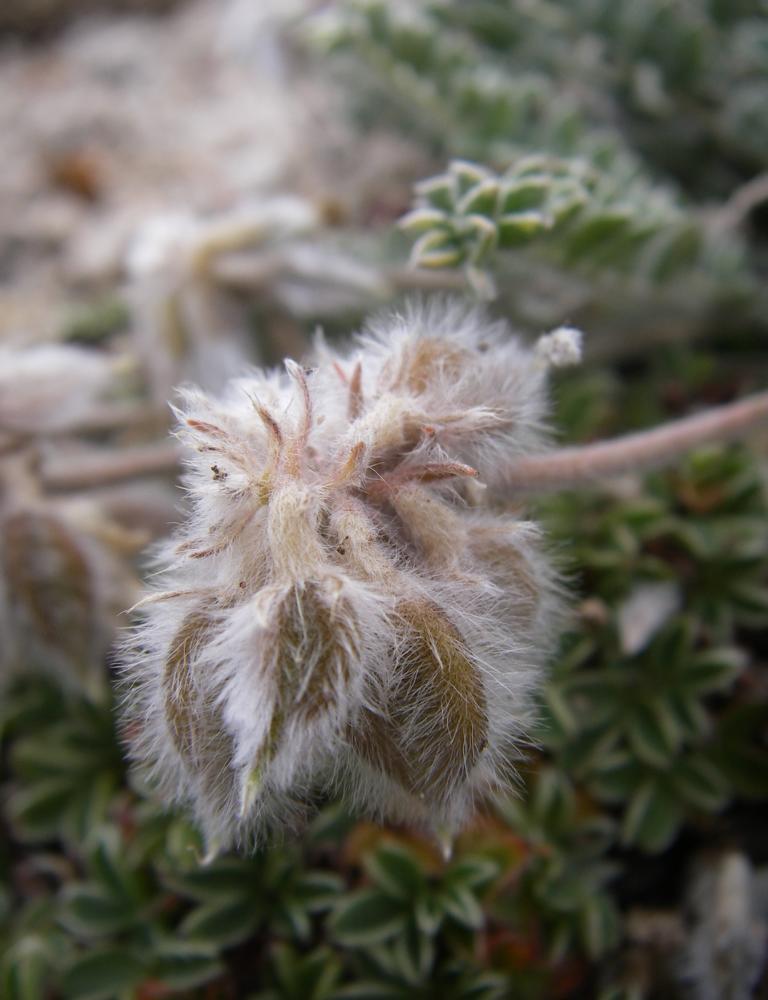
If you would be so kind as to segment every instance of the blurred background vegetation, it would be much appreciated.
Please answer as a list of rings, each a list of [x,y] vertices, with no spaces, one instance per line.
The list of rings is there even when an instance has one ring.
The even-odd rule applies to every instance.
[[[0,514],[3,810],[0,846],[0,996],[13,1000],[189,997],[308,999],[767,998],[768,868],[768,508],[765,434],[741,445],[701,449],[669,470],[534,502],[567,582],[572,618],[542,695],[539,720],[515,795],[487,804],[446,863],[435,845],[405,830],[377,828],[328,801],[305,833],[251,857],[224,856],[201,868],[198,834],[139,785],[124,761],[114,719],[112,639],[148,563],[138,553],[180,516],[165,440],[172,386],[191,378],[214,390],[241,367],[303,353],[319,321],[330,338],[348,333],[370,311],[411,294],[469,294],[531,337],[566,320],[586,330],[586,363],[555,378],[553,425],[562,442],[590,441],[658,423],[767,386],[766,256],[768,235],[768,7],[760,0],[437,0],[414,3],[19,3],[0,12],[0,122],[10,155],[0,186],[0,345],[9,378],[0,407]],[[68,418],[87,393],[73,374],[46,396],[16,358],[53,341],[109,365],[109,378]]]

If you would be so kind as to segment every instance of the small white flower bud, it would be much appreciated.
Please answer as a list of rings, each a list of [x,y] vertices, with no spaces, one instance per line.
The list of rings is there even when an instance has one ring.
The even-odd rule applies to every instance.
[[[564,367],[578,364],[581,360],[583,335],[581,331],[571,326],[561,326],[549,333],[540,337],[536,346],[537,351],[552,367]]]

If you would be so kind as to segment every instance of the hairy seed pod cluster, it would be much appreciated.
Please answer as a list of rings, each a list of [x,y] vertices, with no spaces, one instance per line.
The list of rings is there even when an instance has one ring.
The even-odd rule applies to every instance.
[[[557,588],[536,526],[504,503],[504,475],[516,458],[544,447],[549,343],[532,350],[512,337],[506,327],[461,304],[423,305],[373,323],[345,355],[318,343],[314,367],[308,371],[287,360],[284,373],[260,373],[232,382],[225,397],[214,400],[195,390],[183,391],[179,436],[187,448],[190,517],[160,552],[156,587],[141,603],[141,620],[130,641],[125,667],[126,730],[133,752],[165,795],[192,805],[212,848],[251,841],[302,814],[318,791],[341,793],[373,817],[424,826],[448,837],[463,823],[477,796],[509,782],[531,721],[531,701],[558,623]],[[555,341],[561,355],[564,338],[576,351],[577,331],[559,331]]]

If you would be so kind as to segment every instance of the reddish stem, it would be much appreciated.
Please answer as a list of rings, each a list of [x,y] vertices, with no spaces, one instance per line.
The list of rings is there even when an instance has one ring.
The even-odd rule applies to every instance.
[[[631,434],[596,444],[559,449],[552,452],[520,459],[511,466],[506,476],[506,488],[511,492],[538,492],[571,487],[608,477],[638,472],[665,464],[697,446],[736,438],[768,420],[768,391],[649,430]]]

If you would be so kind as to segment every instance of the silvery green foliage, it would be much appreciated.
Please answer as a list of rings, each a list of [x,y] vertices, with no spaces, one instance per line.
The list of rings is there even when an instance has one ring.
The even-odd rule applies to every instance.
[[[693,0],[685,5],[652,0],[640,5],[629,0],[535,0],[522,6],[509,0],[480,0],[471,4],[448,0],[426,0],[419,4],[378,0],[346,0],[320,12],[314,32],[327,49],[356,56],[361,76],[435,141],[467,154],[498,162],[529,148],[564,155],[582,154],[613,169],[638,167],[636,152],[656,165],[658,171],[682,172],[717,186],[739,165],[760,170],[766,158],[766,7],[760,0]]]
[[[410,260],[418,267],[438,268],[464,266],[483,281],[476,268],[489,266],[499,251],[511,252],[534,246],[544,261],[588,273],[602,270],[632,273],[636,279],[664,282],[708,260],[713,266],[723,246],[715,244],[702,223],[683,212],[669,191],[648,185],[640,175],[616,178],[583,160],[534,155],[517,157],[502,174],[467,160],[453,160],[446,171],[416,184],[414,208],[400,220],[400,227],[416,238]]]
[[[372,815],[428,827],[447,837],[464,822],[477,795],[510,781],[510,767],[530,727],[530,703],[557,628],[559,601],[537,526],[504,506],[504,471],[516,457],[544,447],[550,343],[534,351],[510,336],[506,326],[459,305],[439,304],[374,321],[345,355],[319,344],[316,368],[308,372],[287,361],[285,373],[259,372],[233,382],[220,400],[186,389],[178,412],[192,514],[158,554],[158,572],[125,665],[127,712],[133,751],[165,796],[191,804],[211,847],[254,838],[302,813],[315,790],[335,787]],[[574,331],[560,332],[574,350]]]
[[[727,4],[700,0],[682,5],[655,0],[639,5],[628,0],[536,1],[522,5],[505,0],[427,0],[419,4],[370,0],[345,0],[326,7],[310,20],[310,36],[321,51],[334,55],[360,121],[395,122],[448,162],[460,156],[485,164],[483,179],[501,187],[498,199],[490,198],[487,185],[470,194],[463,184],[449,204],[435,204],[430,195],[454,170],[427,181],[417,193],[417,210],[445,212],[436,225],[424,227],[413,256],[423,266],[475,265],[497,248],[583,272],[625,271],[634,280],[669,282],[683,275],[714,293],[724,285],[742,289],[750,270],[749,247],[713,206],[766,167],[765,118],[768,96],[765,50],[768,27],[765,6],[757,2]],[[517,162],[533,154],[560,164],[555,170],[541,169],[539,197],[528,205],[508,206],[506,188]],[[573,181],[564,216],[554,196],[570,172]]]

